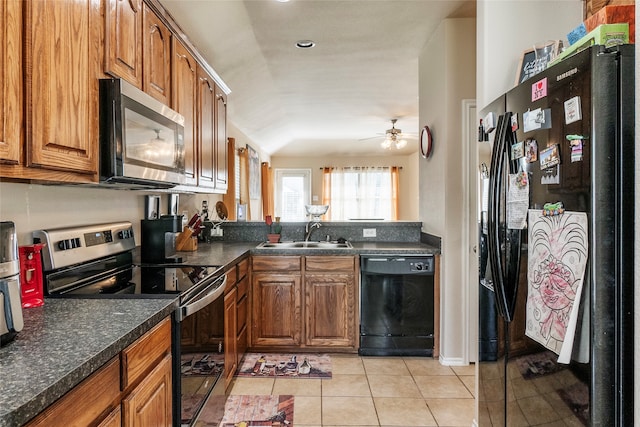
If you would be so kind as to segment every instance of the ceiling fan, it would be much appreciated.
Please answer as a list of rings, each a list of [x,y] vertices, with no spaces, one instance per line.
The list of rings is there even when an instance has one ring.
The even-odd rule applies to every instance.
[[[403,133],[401,129],[394,127],[398,119],[391,119],[392,127],[386,130],[385,134],[379,134],[380,136],[362,139],[363,140],[367,140],[384,137],[383,141],[381,143],[381,147],[385,149],[391,149],[393,148],[400,149],[404,148],[407,144],[407,138],[411,139],[417,137],[411,134]]]

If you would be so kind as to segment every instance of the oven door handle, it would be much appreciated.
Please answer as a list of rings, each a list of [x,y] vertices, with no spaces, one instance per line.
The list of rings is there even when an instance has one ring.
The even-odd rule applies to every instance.
[[[221,277],[213,281],[212,284],[192,299],[186,301],[184,305],[180,306],[177,315],[177,320],[180,321],[192,314],[195,313],[208,305],[224,294],[227,281],[227,275],[223,274]],[[215,285],[222,279],[222,283],[218,286]]]

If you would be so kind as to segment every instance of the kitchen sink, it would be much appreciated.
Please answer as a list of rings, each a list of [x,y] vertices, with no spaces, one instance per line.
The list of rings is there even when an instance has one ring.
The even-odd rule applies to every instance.
[[[337,242],[313,241],[287,241],[285,242],[272,243],[270,242],[264,242],[258,245],[258,248],[287,249],[350,249],[353,247],[349,241],[343,243]]]

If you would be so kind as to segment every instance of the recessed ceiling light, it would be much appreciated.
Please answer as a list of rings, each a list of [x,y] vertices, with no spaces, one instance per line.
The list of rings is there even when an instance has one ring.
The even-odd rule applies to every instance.
[[[306,49],[311,48],[315,46],[315,42],[314,42],[311,40],[300,40],[296,42],[296,46],[297,48]]]
[[[276,0],[279,2],[286,3],[284,2],[288,2],[291,0]]]

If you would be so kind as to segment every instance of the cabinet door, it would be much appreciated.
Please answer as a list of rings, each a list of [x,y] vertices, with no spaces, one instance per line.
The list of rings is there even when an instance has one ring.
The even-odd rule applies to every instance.
[[[301,341],[301,278],[299,274],[279,274],[267,272],[253,274],[252,287],[252,332],[251,337],[252,345],[276,346],[299,345]]]
[[[199,168],[198,187],[214,188],[215,184],[215,153],[214,149],[215,145],[215,84],[213,80],[202,67],[198,67],[198,128]]]
[[[355,278],[353,274],[312,274],[305,276],[305,314],[306,344],[310,346],[355,346]]]
[[[173,81],[172,88],[173,100],[172,105],[174,110],[183,115],[185,120],[184,129],[185,159],[185,185],[197,186],[197,167],[196,160],[197,156],[196,141],[196,86],[197,77],[196,72],[197,68],[195,59],[187,49],[179,42],[175,39],[173,50],[172,73]]]
[[[0,163],[9,164],[19,164],[22,144],[22,86],[23,82],[22,71],[22,2],[18,0],[8,0],[0,2]]]
[[[103,68],[100,62],[99,33],[101,16],[99,2],[86,0],[82,1],[34,1],[24,2],[26,15],[26,33],[25,53],[26,69],[31,71],[31,78],[27,80],[25,102],[27,106],[26,166],[31,167],[92,174],[97,180],[98,150],[98,71]]]
[[[97,427],[122,427],[122,414],[121,407],[119,406],[111,412]]]
[[[237,335],[237,303],[236,299],[237,295],[237,291],[235,287],[224,296],[224,336],[225,348],[224,352],[225,382],[225,390],[230,383],[236,371],[238,362],[237,353],[237,343],[236,339]]]
[[[226,120],[227,98],[223,91],[216,85],[216,119],[215,128],[216,132],[215,145],[215,188],[221,192],[226,192],[228,188],[228,172],[227,168],[228,160],[228,149],[226,129]]]
[[[124,416],[124,426],[149,427],[171,427],[172,421],[172,394],[171,355],[167,355],[135,389],[123,400],[122,405]]]
[[[105,18],[105,63],[105,72],[117,77],[120,77],[142,90],[142,69],[143,23],[142,0],[107,0]]]
[[[71,390],[25,425],[27,427],[55,427],[86,426],[98,424],[116,401],[119,401],[121,393],[120,386],[120,359],[116,356],[110,361]]]
[[[145,4],[143,6],[143,38],[143,90],[164,104],[169,106],[171,99],[171,55],[170,53],[172,36],[169,30],[154,12]]]

